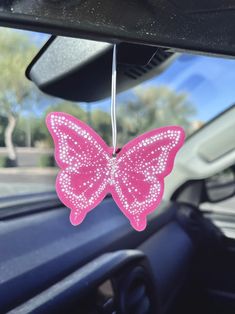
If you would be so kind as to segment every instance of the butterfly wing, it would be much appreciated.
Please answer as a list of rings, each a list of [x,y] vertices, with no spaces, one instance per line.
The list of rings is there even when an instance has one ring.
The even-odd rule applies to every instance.
[[[138,137],[125,145],[117,157],[118,170],[116,175],[115,184],[112,188],[112,195],[118,206],[130,221],[133,228],[139,231],[144,230],[146,226],[146,216],[157,208],[162,199],[164,188],[164,177],[168,175],[172,170],[176,154],[184,142],[184,132],[181,127],[173,126],[153,130]]]
[[[56,180],[56,190],[59,198],[65,205],[71,209],[70,220],[73,225],[77,225],[82,222],[89,211],[98,205],[107,194],[107,167],[109,158],[108,153],[108,147],[95,131],[83,122],[68,114],[60,112],[53,112],[48,115],[46,119],[46,123],[54,141],[55,147],[55,158],[59,167],[61,168]]]

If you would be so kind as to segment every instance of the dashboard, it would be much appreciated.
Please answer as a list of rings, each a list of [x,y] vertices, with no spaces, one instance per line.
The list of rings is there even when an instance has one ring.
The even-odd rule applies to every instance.
[[[11,219],[0,221],[1,243],[0,267],[1,271],[0,308],[0,313],[76,313],[87,314],[91,313],[122,314],[169,313],[177,297],[187,284],[188,276],[191,269],[196,248],[193,238],[184,226],[184,219],[189,219],[188,213],[191,209],[185,205],[181,205],[166,203],[161,206],[158,211],[149,216],[149,222],[146,231],[139,233],[131,229],[128,222],[119,211],[111,198],[107,198],[93,213],[89,214],[84,224],[77,228],[71,227],[68,220],[69,211],[63,207]]]

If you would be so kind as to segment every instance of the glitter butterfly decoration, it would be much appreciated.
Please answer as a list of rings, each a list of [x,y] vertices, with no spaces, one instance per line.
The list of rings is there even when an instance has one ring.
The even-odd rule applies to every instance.
[[[95,131],[83,122],[68,114],[60,112],[49,113],[46,119],[47,126],[53,138],[55,146],[55,158],[58,165],[61,169],[56,180],[56,190],[59,198],[67,207],[71,209],[70,220],[73,225],[78,225],[83,221],[89,211],[96,207],[104,198],[109,192],[118,206],[123,213],[129,220],[134,229],[141,231],[145,229],[147,215],[154,211],[160,203],[162,199],[164,188],[164,177],[171,172],[176,154],[184,142],[184,130],[178,126],[172,126],[159,128],[141,135],[128,143],[114,156],[112,150]]]

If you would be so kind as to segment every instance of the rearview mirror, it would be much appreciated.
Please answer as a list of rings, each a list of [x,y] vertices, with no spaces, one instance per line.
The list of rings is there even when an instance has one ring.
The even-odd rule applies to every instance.
[[[47,94],[72,101],[83,101],[88,102],[97,101],[110,96],[112,53],[112,49],[113,45],[107,43],[81,39],[61,37],[52,37],[40,51],[31,63],[26,71],[27,77],[35,83],[37,87]],[[159,74],[166,69],[177,56],[177,54],[171,54],[163,49],[151,46],[122,43],[117,45],[117,94]]]
[[[235,178],[234,167],[231,167],[227,169],[222,171],[211,177],[205,180],[205,186],[206,196],[207,201],[212,203],[222,201],[235,195]]]
[[[2,0],[0,6],[0,25],[39,31],[57,35],[62,35],[111,42],[125,42],[151,45],[169,48],[173,51],[189,51],[234,56],[235,46],[235,4],[233,0],[222,1],[184,0],[180,1],[172,0],[155,1],[137,0],[102,1],[92,0],[85,1],[67,0]]]

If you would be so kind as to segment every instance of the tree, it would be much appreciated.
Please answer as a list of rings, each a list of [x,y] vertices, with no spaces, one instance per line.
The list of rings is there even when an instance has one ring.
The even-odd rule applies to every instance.
[[[121,118],[123,127],[122,131],[119,135],[119,143],[122,145],[131,139],[130,138],[155,128],[167,125],[180,125],[185,129],[186,133],[190,133],[191,122],[190,120],[196,112],[192,103],[188,99],[188,95],[184,93],[178,93],[164,86],[156,87],[155,85],[150,87],[140,87],[135,89],[133,97],[133,100],[124,103],[119,106],[118,115],[118,119]]]
[[[25,71],[28,64],[29,64],[36,52],[36,47],[31,43],[29,37],[17,31],[4,28],[0,30],[0,44],[1,48],[0,55],[0,67],[1,71],[0,90],[0,114],[7,118],[7,125],[4,132],[4,139],[11,165],[16,165],[16,154],[14,145],[12,140],[18,117],[21,112],[29,108],[31,104],[36,98],[39,93],[25,77]]]
[[[195,113],[193,105],[188,99],[187,93],[177,93],[166,87],[148,87],[144,88],[139,88],[135,89],[132,100],[118,105],[117,125],[118,133],[118,146],[121,147],[133,137],[152,129],[167,125],[181,125],[188,134],[191,130],[191,119]],[[110,113],[108,112],[96,109],[91,111],[91,117],[79,104],[66,101],[60,101],[62,102],[51,104],[40,117],[30,117],[31,125],[31,138],[33,146],[40,144],[47,147],[53,147],[53,142],[45,123],[46,114],[53,111],[66,112],[91,125],[104,140],[108,145],[112,144],[111,122]],[[28,117],[22,117],[18,120],[17,131],[14,138],[18,145],[22,146],[26,144],[25,131]]]
[[[106,144],[111,146],[112,144],[112,136],[111,119],[110,114],[111,113],[100,110],[94,110],[92,113],[92,126],[96,131],[103,139],[106,143]],[[117,127],[119,130],[119,124],[120,124],[118,119],[117,123]]]
[[[45,114],[42,119],[34,124],[35,131],[32,130],[32,137],[34,140],[35,136],[40,136],[40,139],[51,146],[53,146],[52,140],[50,135],[45,125],[45,118],[47,113],[54,111],[65,112],[70,114],[85,122],[91,126],[104,140],[110,146],[112,143],[111,122],[110,113],[98,109],[94,110],[92,109],[90,113],[82,109],[80,105],[76,103],[68,102],[65,101],[58,104],[52,105],[47,109]],[[122,131],[121,127],[122,121],[117,120],[118,131]],[[36,127],[39,122],[40,126]]]
[[[5,146],[4,139],[4,135],[5,129],[7,125],[7,118],[5,117],[0,116],[0,147]]]
[[[65,112],[69,114],[74,116],[79,119],[86,122],[87,120],[87,114],[81,107],[78,103],[75,103],[67,101],[60,101],[59,103],[55,103],[49,106],[44,113],[40,118],[35,118],[34,123],[31,130],[32,134],[32,141],[35,146],[36,141],[41,142],[39,141],[44,142],[44,145],[51,147],[53,147],[53,142],[50,134],[46,126],[45,120],[47,114],[54,111],[55,112]]]

